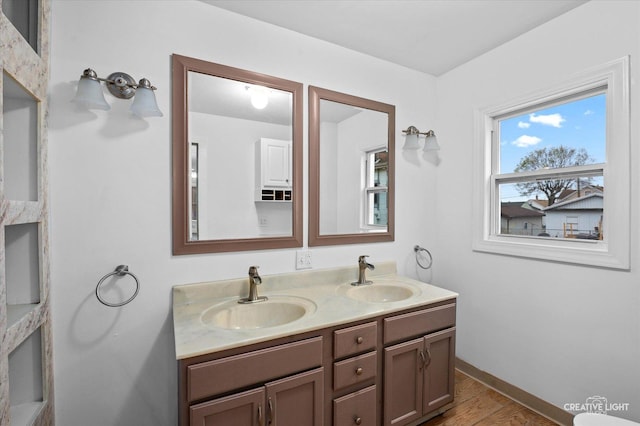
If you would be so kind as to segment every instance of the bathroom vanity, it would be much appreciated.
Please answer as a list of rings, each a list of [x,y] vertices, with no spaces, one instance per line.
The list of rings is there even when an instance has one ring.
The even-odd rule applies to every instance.
[[[397,275],[394,263],[379,264],[369,276],[373,284],[355,287],[350,285],[357,275],[357,268],[344,268],[266,276],[258,290],[270,300],[250,305],[238,305],[237,298],[246,296],[247,279],[243,279],[178,286],[174,287],[174,323],[179,375],[179,409],[180,425],[310,425],[314,426],[333,425],[412,425],[436,415],[447,409],[454,396],[454,380],[456,293]]]

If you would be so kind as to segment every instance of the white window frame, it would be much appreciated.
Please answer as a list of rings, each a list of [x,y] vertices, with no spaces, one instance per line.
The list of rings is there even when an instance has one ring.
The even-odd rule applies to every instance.
[[[472,249],[476,251],[577,264],[629,270],[630,261],[630,103],[629,84],[629,57],[624,57],[586,71],[558,85],[504,104],[475,110],[475,140],[473,153],[474,163],[473,236]],[[601,169],[605,185],[603,233],[605,237],[603,241],[558,239],[545,237],[528,237],[500,234],[499,199],[496,186],[509,180],[496,180],[499,145],[492,138],[494,127],[498,117],[503,117],[521,110],[552,104],[600,88],[606,88],[606,163],[566,168],[560,173],[596,172]],[[510,174],[517,181],[532,173],[538,176],[539,171]],[[559,173],[550,170],[550,176]]]

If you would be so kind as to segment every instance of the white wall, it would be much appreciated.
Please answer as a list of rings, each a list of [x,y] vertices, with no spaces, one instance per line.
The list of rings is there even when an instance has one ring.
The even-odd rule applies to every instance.
[[[67,426],[102,425],[176,425],[177,413],[177,379],[171,311],[171,289],[172,285],[245,276],[249,264],[260,264],[262,276],[295,270],[295,249],[241,253],[171,256],[171,91],[170,54],[177,53],[305,83],[305,129],[308,123],[306,112],[306,85],[313,85],[396,105],[396,128],[431,126],[435,119],[435,78],[194,1],[77,1],[57,0],[53,2],[49,148],[51,207],[51,245],[56,423]],[[412,250],[414,244],[432,247],[434,240],[435,200],[435,166],[425,161],[407,162],[398,154],[396,174],[396,242],[312,249],[314,269],[356,264],[358,255],[369,254],[371,262],[396,260],[401,273],[430,280],[430,273],[418,272]],[[106,95],[112,111],[78,112],[70,101],[83,68],[93,67],[101,77],[115,71],[124,71],[138,79],[146,76],[158,88],[156,95],[165,117],[140,120],[129,117],[129,103]],[[94,291],[99,278],[125,262],[141,281],[139,297],[123,308],[108,308],[98,303]],[[306,176],[307,131],[304,135]],[[403,144],[398,130],[398,151]]]
[[[631,404],[629,411],[617,414],[638,421],[640,417],[640,281],[638,254],[638,221],[632,221],[631,271],[627,272],[477,253],[471,251],[472,217],[472,196],[475,183],[472,177],[473,109],[499,104],[562,81],[573,73],[631,54],[632,166],[632,219],[640,215],[638,192],[640,161],[638,143],[640,131],[638,84],[640,73],[640,1],[591,1],[544,25],[438,78],[437,130],[442,148],[437,177],[437,237],[434,282],[459,292],[457,355],[467,362],[558,406],[573,402],[579,403],[594,395],[604,396],[611,402]]]
[[[199,161],[199,174],[198,187],[199,201],[199,239],[220,239],[249,238],[266,234],[292,235],[291,203],[255,203],[255,193],[257,185],[256,173],[260,146],[258,142],[261,137],[283,140],[291,140],[291,126],[287,126],[257,121],[218,116],[204,113],[192,112],[189,115],[189,142],[198,143]],[[267,226],[260,226],[260,217],[267,220]]]

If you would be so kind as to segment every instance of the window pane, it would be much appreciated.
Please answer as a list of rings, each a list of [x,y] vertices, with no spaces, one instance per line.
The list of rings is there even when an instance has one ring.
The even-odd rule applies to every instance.
[[[570,177],[563,179],[535,179],[514,183],[498,184],[498,190],[500,205],[500,234],[536,236],[560,238],[603,240],[602,227],[604,216],[603,210],[604,192],[603,176],[590,176]]]
[[[387,186],[388,182],[388,154],[386,150],[384,151],[379,151],[374,154],[374,168],[373,185],[368,186]]]
[[[372,192],[368,194],[368,204],[371,208],[370,213],[369,211],[368,225],[379,226],[386,226],[388,222],[388,211],[387,192],[385,191],[383,192]]]
[[[601,93],[596,95],[540,109],[533,109],[521,114],[499,121],[500,160],[499,165],[499,173],[521,172],[546,168],[555,168],[605,162],[606,134],[606,93]]]

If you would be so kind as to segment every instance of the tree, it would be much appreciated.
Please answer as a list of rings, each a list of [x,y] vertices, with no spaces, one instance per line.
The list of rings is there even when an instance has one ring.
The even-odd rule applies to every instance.
[[[570,148],[561,145],[557,147],[543,148],[534,151],[522,158],[515,168],[514,172],[534,171],[544,169],[558,169],[566,167],[584,165],[594,161],[584,148]],[[569,178],[565,179],[548,179],[531,182],[518,183],[516,186],[522,196],[529,196],[537,192],[543,192],[547,197],[549,206],[553,205],[561,192],[571,187],[576,179],[574,178]]]

